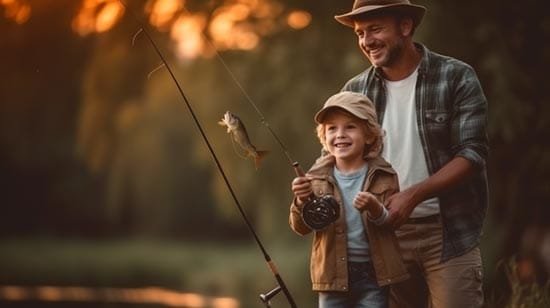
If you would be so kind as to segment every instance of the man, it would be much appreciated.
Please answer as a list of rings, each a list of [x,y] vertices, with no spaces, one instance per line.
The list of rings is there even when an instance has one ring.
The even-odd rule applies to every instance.
[[[488,154],[487,125],[487,102],[474,70],[464,62],[434,53],[423,45],[413,41],[413,34],[425,14],[426,8],[403,0],[355,0],[352,11],[335,17],[337,21],[354,29],[361,50],[372,65],[346,83],[343,90],[363,93],[375,103],[379,120],[386,134],[382,156],[391,163],[398,174],[401,191],[390,198],[386,204],[390,214],[390,223],[395,229],[406,265],[413,278],[392,289],[392,305],[398,307],[481,307],[483,302],[482,281],[482,269],[479,242],[488,202],[486,159]]]

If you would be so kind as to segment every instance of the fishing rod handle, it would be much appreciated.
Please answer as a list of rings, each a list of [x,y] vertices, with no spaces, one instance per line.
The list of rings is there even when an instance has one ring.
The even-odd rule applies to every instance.
[[[297,307],[292,296],[285,283],[280,275],[276,266],[274,262],[270,259],[266,259],[268,265],[271,271],[277,282],[280,289],[279,291],[283,291],[284,294],[291,308],[295,308]],[[273,293],[272,296],[277,295],[275,294],[280,293],[278,291]]]
[[[292,164],[295,172],[298,177],[304,177],[305,175],[305,173],[298,162],[297,161]]]

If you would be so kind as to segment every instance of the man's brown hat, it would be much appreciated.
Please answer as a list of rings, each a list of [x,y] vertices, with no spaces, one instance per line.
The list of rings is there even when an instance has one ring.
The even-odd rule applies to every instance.
[[[360,15],[362,16],[386,11],[400,13],[412,17],[415,26],[417,26],[421,21],[427,9],[423,6],[411,4],[409,0],[355,0],[351,11],[345,14],[335,16],[335,19],[339,22],[349,27],[354,27],[354,22]]]

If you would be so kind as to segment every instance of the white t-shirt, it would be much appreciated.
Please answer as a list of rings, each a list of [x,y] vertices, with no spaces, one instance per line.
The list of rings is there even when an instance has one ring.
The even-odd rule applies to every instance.
[[[384,145],[382,153],[382,157],[392,164],[397,173],[401,190],[404,190],[415,184],[424,180],[429,177],[425,156],[421,142],[417,124],[417,117],[415,103],[415,87],[418,75],[418,70],[415,70],[412,74],[403,80],[395,81],[385,81],[387,92],[387,102],[384,116],[382,126],[386,133],[384,139]],[[420,203],[412,212],[411,217],[424,217],[439,213],[439,201],[436,197]]]

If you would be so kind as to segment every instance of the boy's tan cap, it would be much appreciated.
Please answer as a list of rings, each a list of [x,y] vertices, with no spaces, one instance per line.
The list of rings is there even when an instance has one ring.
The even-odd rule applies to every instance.
[[[361,119],[376,123],[377,121],[376,113],[374,105],[368,97],[362,94],[348,91],[343,91],[332,96],[326,101],[323,107],[314,117],[315,123],[321,124],[326,114],[330,109],[339,108],[344,110]]]

